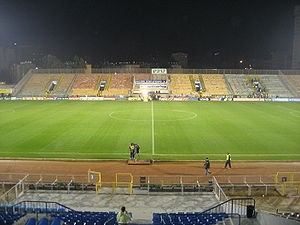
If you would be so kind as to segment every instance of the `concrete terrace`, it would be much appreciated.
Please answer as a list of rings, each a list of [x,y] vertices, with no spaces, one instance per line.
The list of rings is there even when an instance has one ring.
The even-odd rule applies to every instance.
[[[138,223],[151,223],[153,213],[188,212],[200,212],[218,203],[217,200],[212,192],[200,192],[186,193],[182,196],[181,193],[152,193],[148,194],[148,192],[143,190],[134,189],[134,195],[127,195],[127,189],[118,188],[117,193],[113,194],[111,192],[111,188],[101,188],[101,194],[96,195],[95,192],[89,191],[73,191],[68,194],[64,191],[31,191],[33,190],[28,191],[20,198],[16,202],[29,200],[34,201],[55,201],[76,210],[83,211],[101,211],[99,212],[113,211],[118,212],[122,206],[126,206],[127,210],[133,214],[133,222]]]

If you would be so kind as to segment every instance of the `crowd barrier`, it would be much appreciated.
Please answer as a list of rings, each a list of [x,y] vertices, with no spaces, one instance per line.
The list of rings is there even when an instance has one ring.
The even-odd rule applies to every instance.
[[[163,101],[224,101],[245,102],[300,102],[300,98],[206,98],[186,97],[162,97],[158,100]],[[21,100],[29,101],[60,100],[82,101],[107,101],[124,100],[135,101],[139,101],[141,100],[136,97],[2,97],[0,100],[10,100],[14,101]]]

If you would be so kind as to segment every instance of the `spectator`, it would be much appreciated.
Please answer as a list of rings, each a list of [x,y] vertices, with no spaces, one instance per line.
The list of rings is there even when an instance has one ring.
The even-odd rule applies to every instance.
[[[121,209],[121,213],[120,211],[117,215],[117,221],[119,225],[126,225],[131,221],[131,217],[127,212],[125,207],[123,206]]]

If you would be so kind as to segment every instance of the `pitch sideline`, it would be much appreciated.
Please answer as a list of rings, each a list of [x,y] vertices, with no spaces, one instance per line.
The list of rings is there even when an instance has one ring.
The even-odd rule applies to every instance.
[[[71,153],[65,152],[17,152],[20,153],[39,154],[52,155],[128,155],[128,153],[93,153],[73,152],[69,152]],[[146,155],[165,156],[224,156],[224,154],[222,153],[217,153],[213,154],[209,153],[205,154],[206,153],[196,154],[167,154],[161,153],[163,154],[142,153],[142,155]],[[297,153],[293,154],[232,154],[235,156],[300,156],[300,154],[295,154]],[[0,154],[9,154],[13,152],[11,152],[0,152]]]

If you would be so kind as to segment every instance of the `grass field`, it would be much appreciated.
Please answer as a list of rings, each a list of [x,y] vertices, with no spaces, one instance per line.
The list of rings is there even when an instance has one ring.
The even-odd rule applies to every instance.
[[[300,103],[287,103],[205,102],[154,102],[150,103],[136,102],[127,102],[57,101],[0,101],[0,157],[53,158],[127,159],[129,154],[128,146],[130,142],[138,142],[141,146],[141,158],[146,159],[178,160],[189,159],[202,159],[207,156],[211,159],[224,159],[227,150],[231,153],[233,159],[258,160],[300,160]]]

